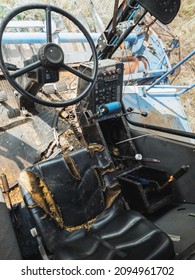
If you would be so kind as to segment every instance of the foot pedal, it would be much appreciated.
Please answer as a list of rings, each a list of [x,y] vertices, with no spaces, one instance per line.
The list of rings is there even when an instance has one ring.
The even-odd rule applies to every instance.
[[[7,101],[7,93],[4,91],[0,91],[0,103],[3,102]]]

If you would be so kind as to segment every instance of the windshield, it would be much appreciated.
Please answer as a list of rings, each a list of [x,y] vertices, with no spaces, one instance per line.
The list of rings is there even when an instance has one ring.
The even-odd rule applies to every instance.
[[[166,27],[158,22],[148,13],[145,15],[143,8],[138,13],[139,7],[135,6],[133,12],[129,18],[118,23],[115,30],[118,37],[125,33],[127,29],[131,28],[132,30],[125,41],[120,46],[109,58],[124,62],[124,76],[123,99],[125,108],[131,107],[134,111],[147,112],[147,117],[143,117],[138,114],[131,114],[131,120],[141,123],[188,132],[195,132],[195,109],[194,111],[195,99],[194,76],[195,63],[193,58],[189,59],[173,71],[166,77],[153,87],[150,87],[154,82],[171,69],[194,49],[195,36],[194,15],[195,9],[193,1],[182,1],[182,6],[175,20]],[[15,18],[6,32],[4,39],[4,51],[8,63],[21,64],[32,56],[32,53],[40,42],[28,35],[35,32],[40,41],[44,32],[44,19],[41,12],[35,12],[33,13],[29,12]],[[105,1],[101,0],[85,1],[80,0],[64,1],[50,0],[52,1],[42,1],[59,7],[71,13],[83,24],[93,37],[96,45],[98,45],[98,38],[105,30],[113,16],[117,11],[115,4],[122,5],[121,12],[125,9],[127,3],[131,4],[136,1]],[[91,54],[85,46],[85,42],[73,42],[73,39],[79,31],[67,21],[62,20],[59,16],[53,15],[53,33],[60,36],[55,40],[62,40],[61,44],[63,44],[66,51],[66,61],[72,63],[82,62],[89,59]],[[25,3],[21,0],[2,0],[0,6],[0,17],[2,18],[13,8]],[[22,50],[23,59],[18,60],[17,52]],[[77,81],[74,80],[73,87],[70,85],[71,90],[75,90]],[[136,23],[141,12],[145,16]],[[24,26],[19,26],[17,22],[24,22]],[[64,42],[67,37],[67,32],[69,32],[69,40]],[[118,38],[112,41],[113,48]],[[33,2],[26,0],[25,5]],[[22,42],[26,35],[27,42]],[[27,28],[29,21],[32,25]],[[103,59],[100,54],[99,59]],[[16,36],[12,35],[17,32]],[[41,25],[36,27],[36,24]]]

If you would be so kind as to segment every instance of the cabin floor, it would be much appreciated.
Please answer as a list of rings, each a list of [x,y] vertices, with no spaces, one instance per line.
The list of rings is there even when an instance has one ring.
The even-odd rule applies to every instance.
[[[181,259],[195,259],[195,245],[194,241],[195,231],[195,205],[186,203],[175,203],[162,208],[158,211],[152,214],[152,217],[148,217],[153,223],[170,236],[173,242],[175,249],[176,254],[176,258]]]

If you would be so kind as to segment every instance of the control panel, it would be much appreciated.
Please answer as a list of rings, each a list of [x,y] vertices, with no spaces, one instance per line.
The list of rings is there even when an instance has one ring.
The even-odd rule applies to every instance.
[[[91,110],[93,114],[97,112],[100,105],[105,104],[111,103],[117,101],[121,102],[122,98],[123,78],[123,63],[110,59],[106,59],[104,60],[100,60],[98,66],[98,73],[97,80],[94,87],[91,92],[91,93],[81,105],[83,106],[83,110]],[[89,76],[92,72],[93,62],[89,62],[81,65],[79,70]],[[79,79],[78,86],[78,95],[87,83],[83,79]]]

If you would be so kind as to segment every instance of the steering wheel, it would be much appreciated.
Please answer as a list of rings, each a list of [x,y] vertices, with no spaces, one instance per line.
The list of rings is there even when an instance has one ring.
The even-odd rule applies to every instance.
[[[17,92],[26,97],[32,101],[46,106],[53,107],[66,107],[77,103],[90,94],[90,92],[94,85],[96,80],[98,68],[98,61],[96,49],[93,41],[90,35],[83,25],[74,17],[67,12],[61,9],[51,5],[39,4],[31,4],[19,7],[15,9],[4,18],[1,23],[0,30],[0,66],[3,73],[6,79],[7,79]],[[46,33],[46,43],[41,45],[36,55],[35,55],[21,68],[16,67],[16,69],[11,71],[8,68],[9,63],[4,62],[3,47],[3,36],[6,28],[10,21],[21,13],[34,9],[43,10],[45,17],[46,27],[45,25]],[[84,80],[85,85],[80,94],[75,97],[76,98],[60,101],[49,101],[39,97],[33,94],[26,89],[18,83],[17,78],[20,78],[24,75],[28,75],[34,71],[39,71],[39,69],[43,69],[45,72],[49,71],[55,75],[59,81],[59,72],[65,70]],[[68,65],[64,60],[64,52],[62,48],[57,44],[53,42],[52,33],[52,12],[59,14],[64,17],[71,21],[83,34],[89,45],[92,55],[92,68],[91,75],[84,74],[84,71],[80,71]],[[43,84],[39,87],[42,88]],[[36,31],[35,34],[36,37]]]

